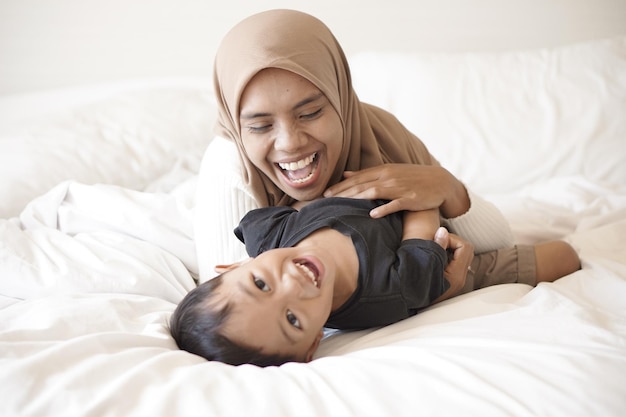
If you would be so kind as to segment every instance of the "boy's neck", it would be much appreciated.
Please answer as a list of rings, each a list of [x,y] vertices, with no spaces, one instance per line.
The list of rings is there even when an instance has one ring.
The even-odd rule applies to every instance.
[[[332,311],[334,311],[343,305],[352,295],[356,289],[358,284],[359,262],[355,247],[350,237],[330,228],[324,228],[316,231],[302,240],[299,244],[316,244],[328,248],[332,248],[331,255],[335,258],[335,262],[338,267],[337,274],[334,285],[333,296]]]

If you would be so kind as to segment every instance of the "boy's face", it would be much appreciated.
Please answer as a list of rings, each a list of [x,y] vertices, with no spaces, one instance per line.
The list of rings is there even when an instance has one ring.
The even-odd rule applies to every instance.
[[[333,288],[337,269],[333,259],[325,248],[309,248],[292,247],[269,250],[229,271],[223,277],[223,282],[217,294],[219,298],[232,304],[233,308],[225,327],[225,335],[235,341],[261,348],[264,353],[289,354],[305,362],[310,360],[320,341],[323,327],[331,312],[333,300]]]

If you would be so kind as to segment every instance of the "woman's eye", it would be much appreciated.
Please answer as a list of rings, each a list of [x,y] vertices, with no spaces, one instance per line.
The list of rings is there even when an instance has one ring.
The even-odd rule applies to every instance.
[[[251,133],[264,133],[268,131],[272,126],[271,124],[266,124],[268,125],[263,125],[247,126],[247,130]]]
[[[269,286],[265,283],[265,281],[259,278],[254,277],[254,283],[257,288],[264,292],[270,291],[270,290]]]
[[[316,111],[311,113],[303,114],[301,117],[304,119],[313,119],[320,115],[322,111],[322,108],[321,108]]]
[[[299,329],[301,329],[301,325],[298,319],[297,318],[291,311],[287,310],[287,312],[286,316],[289,323],[293,326]]]

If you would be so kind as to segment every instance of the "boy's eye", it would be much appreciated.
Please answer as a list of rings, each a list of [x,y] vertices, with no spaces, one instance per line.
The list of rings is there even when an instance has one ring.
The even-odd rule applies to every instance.
[[[287,319],[290,324],[291,325],[299,329],[301,329],[301,325],[298,319],[297,318],[291,311],[287,310],[287,314],[286,315]]]
[[[255,277],[253,277],[254,282],[255,286],[261,290],[261,291],[266,292],[270,290],[269,286],[265,283],[265,281],[259,278]]]

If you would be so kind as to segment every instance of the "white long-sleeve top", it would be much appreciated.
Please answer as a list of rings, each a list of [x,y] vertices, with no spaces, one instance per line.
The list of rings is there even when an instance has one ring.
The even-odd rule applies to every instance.
[[[214,265],[228,264],[247,258],[245,247],[235,236],[233,230],[248,211],[260,207],[243,181],[236,146],[228,140],[217,137],[210,144],[204,154],[199,175],[196,196],[196,204],[194,218],[194,237],[196,244],[200,281],[203,282],[215,276]],[[513,245],[513,236],[509,223],[496,206],[468,190],[471,205],[467,213],[452,219],[444,219],[443,224],[452,232],[471,242],[474,246],[477,254]]]

